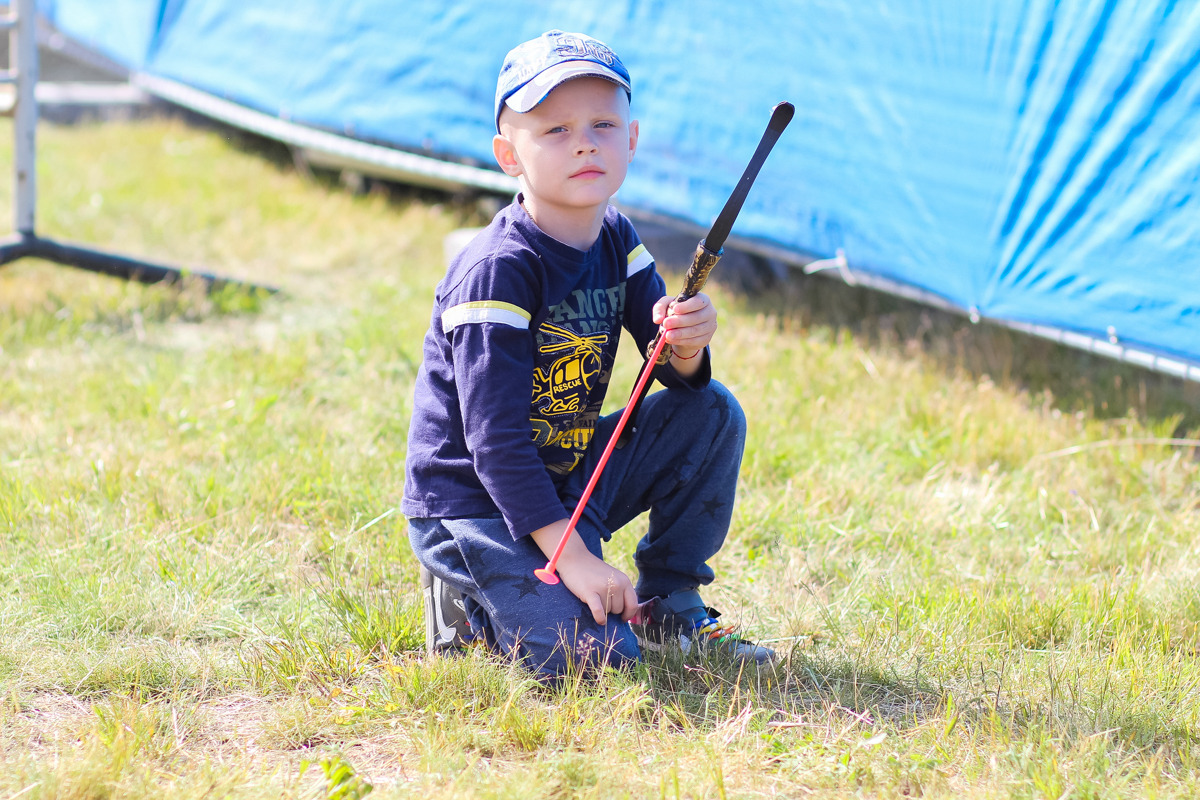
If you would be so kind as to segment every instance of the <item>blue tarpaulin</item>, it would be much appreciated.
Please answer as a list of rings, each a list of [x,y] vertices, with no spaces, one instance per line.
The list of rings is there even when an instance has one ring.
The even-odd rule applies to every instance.
[[[1125,0],[933,0],[704,2],[484,2],[275,0],[40,0],[40,8],[61,31],[137,71],[164,77],[272,115],[377,142],[451,158],[491,162],[492,100],[498,67],[507,49],[552,27],[588,32],[615,48],[633,75],[633,110],[641,125],[640,149],[619,199],[623,205],[706,225],[715,217],[753,149],[773,104],[790,99],[798,113],[760,176],[734,232],[792,251],[827,258],[842,249],[852,270],[926,291],[982,318],[1056,328],[1200,365],[1200,4]]]

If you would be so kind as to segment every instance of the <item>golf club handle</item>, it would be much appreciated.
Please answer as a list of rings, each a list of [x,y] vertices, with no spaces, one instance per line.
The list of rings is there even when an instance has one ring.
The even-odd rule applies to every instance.
[[[702,290],[712,270],[716,265],[722,254],[722,250],[713,251],[708,248],[704,239],[701,239],[694,253],[692,263],[685,276],[684,287],[674,300],[679,303],[694,296]],[[664,335],[664,330],[661,326],[647,347],[646,352],[647,360],[656,349],[659,341]],[[656,363],[660,366],[668,362],[672,351],[670,345],[665,345]]]
[[[706,240],[702,239],[698,244],[694,254],[692,263],[685,276],[684,288],[677,297],[677,301],[683,301],[698,294],[704,287],[712,270],[722,256],[723,250],[719,249],[714,251],[707,247]]]

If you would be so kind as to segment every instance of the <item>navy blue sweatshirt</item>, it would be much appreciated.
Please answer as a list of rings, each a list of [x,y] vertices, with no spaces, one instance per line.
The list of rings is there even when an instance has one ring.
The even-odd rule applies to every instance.
[[[522,208],[519,195],[453,261],[436,291],[431,323],[423,345],[423,361],[417,377],[407,453],[405,495],[400,509],[409,517],[465,517],[500,512],[515,539],[569,515],[557,492],[589,446],[608,386],[622,326],[632,334],[640,354],[657,331],[652,319],[652,305],[667,292],[631,222],[609,205],[597,241],[585,253],[544,234]],[[687,382],[668,367],[658,370],[657,378],[668,388],[703,387],[710,374],[707,353],[702,371]]]

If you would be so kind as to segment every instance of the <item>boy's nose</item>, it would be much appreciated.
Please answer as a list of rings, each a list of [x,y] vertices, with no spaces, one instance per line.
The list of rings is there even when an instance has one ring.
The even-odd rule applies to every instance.
[[[593,153],[597,151],[597,146],[593,137],[590,134],[586,133],[581,135],[576,144],[576,150],[577,154]]]

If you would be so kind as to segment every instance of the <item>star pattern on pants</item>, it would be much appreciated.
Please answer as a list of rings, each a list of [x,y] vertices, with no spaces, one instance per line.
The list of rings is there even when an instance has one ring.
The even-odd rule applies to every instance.
[[[703,508],[701,513],[713,518],[717,518],[717,513],[724,508],[727,504],[721,500],[715,499],[709,499],[702,502]]]
[[[690,476],[689,469],[693,463],[686,455],[682,455],[672,467],[668,475],[664,476],[664,485],[670,482],[672,492],[678,491]]]
[[[644,548],[638,547],[635,560],[641,563],[649,559],[662,564],[670,563],[674,556],[681,554],[681,550],[668,539],[659,539],[653,542],[647,542]]]
[[[460,546],[467,569],[477,581],[481,575],[491,571],[489,567],[489,549],[475,543],[469,542]]]
[[[517,598],[518,601],[527,596],[532,595],[540,598],[540,588],[542,585],[541,581],[534,576],[530,575],[525,575],[511,583],[518,593]]]

